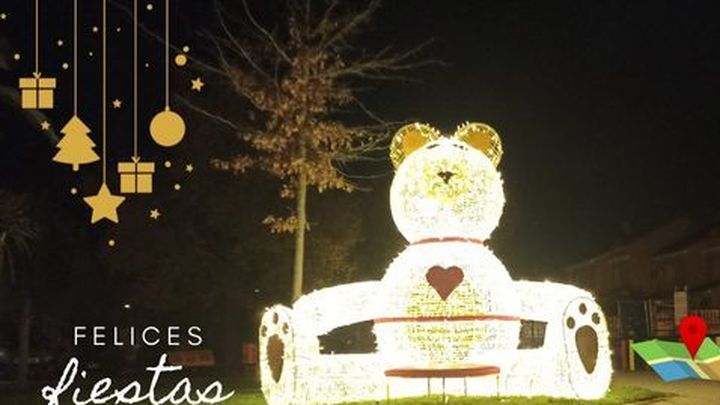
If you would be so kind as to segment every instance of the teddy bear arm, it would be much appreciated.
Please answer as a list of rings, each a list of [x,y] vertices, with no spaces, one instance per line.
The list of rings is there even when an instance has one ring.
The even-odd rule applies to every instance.
[[[294,317],[297,321],[303,323],[307,332],[319,336],[326,334],[337,328],[377,318],[375,306],[375,298],[380,286],[380,281],[370,281],[353,283],[321,289],[301,297],[293,306]]]

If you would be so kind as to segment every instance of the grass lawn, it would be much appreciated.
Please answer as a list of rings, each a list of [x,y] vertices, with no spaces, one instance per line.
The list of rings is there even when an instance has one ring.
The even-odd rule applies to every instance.
[[[546,404],[559,405],[582,404],[595,405],[638,404],[649,402],[667,395],[655,392],[644,389],[626,386],[613,385],[606,398],[595,401],[564,400],[541,397],[532,398],[516,397],[490,398],[459,398],[451,397],[448,403],[462,405],[490,405],[494,404],[513,405],[525,405]],[[230,399],[221,404],[228,405],[266,405],[262,395],[259,391],[252,390],[240,390]],[[0,404],[5,405],[41,405],[45,404],[38,392],[20,395],[0,396]],[[390,401],[392,404],[403,405],[437,405],[441,403],[440,397],[425,397]],[[61,405],[72,404],[72,400],[65,396],[65,400],[61,401]],[[375,405],[375,402],[361,402],[352,405]]]

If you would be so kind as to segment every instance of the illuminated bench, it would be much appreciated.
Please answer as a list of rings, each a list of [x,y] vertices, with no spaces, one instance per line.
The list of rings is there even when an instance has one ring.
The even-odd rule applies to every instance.
[[[488,353],[487,361],[473,363],[493,365],[496,369],[480,375],[461,375],[462,371],[446,371],[446,375],[429,375],[420,371],[390,371],[379,353],[337,354],[322,354],[318,337],[344,326],[388,317],[382,308],[373,305],[380,283],[369,281],[327,288],[303,296],[290,308],[280,305],[268,308],[262,318],[259,336],[259,362],[263,393],[269,405],[339,404],[344,402],[381,401],[388,398],[388,379],[393,377],[392,398],[424,397],[429,391],[428,384],[436,392],[440,387],[436,378],[443,379],[445,393],[450,395],[489,396],[546,396],[577,399],[597,399],[603,396],[610,382],[611,372],[607,327],[591,294],[574,286],[548,282],[517,281],[513,283],[520,301],[519,319],[546,323],[543,342],[539,347]],[[586,350],[586,337],[594,335],[595,341],[594,350]],[[483,377],[495,375],[495,383]],[[467,386],[460,378],[472,379]]]
[[[431,386],[430,382],[432,378],[442,378],[442,403],[446,403],[445,382],[445,378],[463,378],[464,390],[464,396],[467,396],[467,378],[471,377],[496,376],[497,395],[499,396],[499,382],[500,368],[493,366],[466,366],[468,367],[457,368],[435,369],[391,369],[385,371],[385,377],[410,378],[426,378],[427,382],[428,396],[431,395]],[[388,380],[387,387],[387,400],[390,401],[390,384]]]

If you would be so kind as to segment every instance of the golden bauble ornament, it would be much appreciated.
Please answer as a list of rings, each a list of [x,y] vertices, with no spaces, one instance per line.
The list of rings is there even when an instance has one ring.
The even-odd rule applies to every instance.
[[[165,147],[171,147],[176,145],[181,142],[184,136],[186,127],[184,122],[181,116],[167,107],[165,110],[155,115],[150,124],[150,133],[154,141],[158,144]]]
[[[174,60],[176,65],[180,67],[185,66],[187,63],[187,56],[183,54],[179,54],[177,55],[176,55]]]

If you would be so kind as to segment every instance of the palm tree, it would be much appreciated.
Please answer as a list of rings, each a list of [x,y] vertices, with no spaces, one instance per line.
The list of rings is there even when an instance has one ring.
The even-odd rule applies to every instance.
[[[11,289],[20,300],[18,364],[18,384],[25,385],[28,375],[29,346],[32,315],[31,297],[33,276],[31,272],[32,245],[39,240],[38,224],[31,219],[30,210],[31,195],[0,190],[0,282]],[[52,128],[48,131],[40,131],[40,123],[48,119],[41,111],[21,109],[20,98],[15,86],[16,74],[11,71],[9,62],[12,48],[7,38],[0,34],[0,114],[0,139],[10,138],[19,134],[36,133],[54,145],[59,137]]]
[[[5,271],[10,272],[7,276],[11,284],[17,283],[17,270],[18,260],[24,256],[29,256],[31,249],[31,243],[37,236],[36,226],[30,218],[28,213],[29,209],[28,198],[26,195],[17,194],[2,190],[0,190],[0,277],[4,275]]]
[[[37,227],[30,217],[29,212],[29,200],[27,195],[22,195],[0,190],[0,280],[6,280],[14,288],[19,285],[22,303],[19,326],[18,371],[17,380],[19,385],[25,385],[28,377],[29,343],[32,314],[31,309],[31,299],[27,283],[28,275],[21,277],[20,272],[28,265],[32,250],[31,249],[32,244],[38,237]]]

